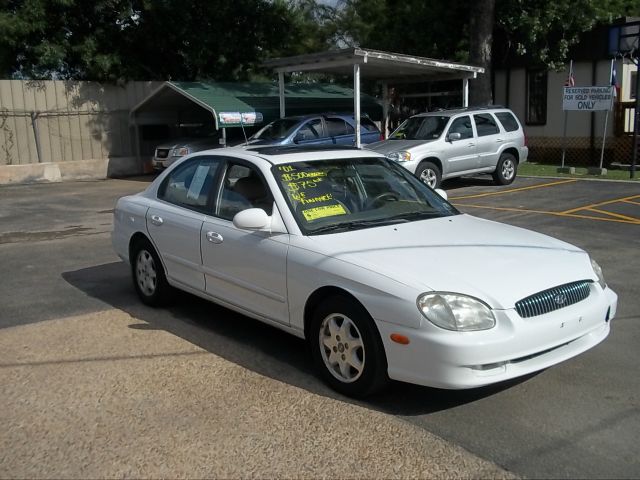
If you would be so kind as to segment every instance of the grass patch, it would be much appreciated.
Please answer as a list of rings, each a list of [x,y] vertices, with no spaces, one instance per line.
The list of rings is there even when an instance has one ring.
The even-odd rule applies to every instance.
[[[574,178],[608,179],[615,180],[629,180],[640,181],[640,168],[636,168],[635,178],[631,180],[629,171],[619,170],[608,170],[607,175],[588,175],[586,167],[575,167],[575,174],[561,173],[557,172],[559,165],[546,165],[528,162],[518,166],[518,175],[527,176],[548,176]]]

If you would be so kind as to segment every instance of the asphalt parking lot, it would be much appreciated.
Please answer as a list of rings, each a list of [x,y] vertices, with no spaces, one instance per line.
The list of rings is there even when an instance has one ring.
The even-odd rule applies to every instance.
[[[640,360],[636,351],[640,339],[638,281],[640,242],[640,185],[631,183],[556,179],[518,178],[512,186],[496,187],[483,178],[463,179],[443,185],[451,200],[461,211],[546,233],[583,247],[602,265],[608,282],[621,298],[610,338],[589,352],[553,368],[509,384],[463,392],[452,392],[400,384],[364,402],[355,402],[330,392],[313,374],[303,341],[185,294],[168,310],[152,310],[136,300],[127,269],[110,249],[111,209],[116,197],[142,190],[150,178],[134,179],[7,187],[0,188],[0,262],[4,276],[0,293],[0,425],[0,477],[274,477],[453,477],[630,478],[640,477],[640,447],[636,444],[640,425]]]

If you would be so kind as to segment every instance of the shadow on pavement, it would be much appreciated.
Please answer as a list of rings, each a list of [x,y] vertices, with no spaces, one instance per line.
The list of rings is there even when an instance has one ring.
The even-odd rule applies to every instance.
[[[124,263],[116,262],[63,273],[63,278],[70,284],[88,295],[127,313],[133,317],[146,323],[131,323],[130,328],[142,330],[164,330],[227,360],[257,373],[317,394],[346,401],[391,414],[408,416],[428,414],[466,404],[492,395],[523,381],[511,382],[489,387],[460,391],[442,390],[395,382],[388,389],[363,401],[358,401],[339,395],[322,383],[313,370],[310,356],[303,340],[255,320],[189,294],[179,292],[171,306],[161,309],[150,308],[141,303],[134,291],[128,267]]]

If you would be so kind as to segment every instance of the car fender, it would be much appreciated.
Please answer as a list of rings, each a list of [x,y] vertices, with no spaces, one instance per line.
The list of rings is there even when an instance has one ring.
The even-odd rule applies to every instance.
[[[391,323],[411,328],[419,328],[421,320],[421,315],[416,305],[417,298],[422,292],[415,288],[380,273],[346,261],[330,257],[320,253],[294,246],[289,251],[287,262],[288,296],[291,327],[303,330],[305,325],[305,311],[308,300],[318,290],[325,287],[332,287],[346,291],[361,303],[375,321]]]

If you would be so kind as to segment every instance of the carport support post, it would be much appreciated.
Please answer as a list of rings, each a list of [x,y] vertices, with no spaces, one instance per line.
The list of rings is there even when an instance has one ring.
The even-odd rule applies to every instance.
[[[464,108],[468,107],[469,99],[469,79],[470,78],[467,77],[463,78],[462,101],[462,107]]]
[[[280,118],[285,118],[285,97],[284,76],[284,72],[278,72],[279,92],[279,102],[280,114]]]
[[[361,148],[361,142],[360,105],[360,64],[356,63],[354,65],[354,118],[356,129],[355,133],[356,141],[356,148]]]
[[[383,115],[381,129],[385,140],[388,138],[389,128],[388,129],[389,123],[389,105],[388,82],[382,82]]]

